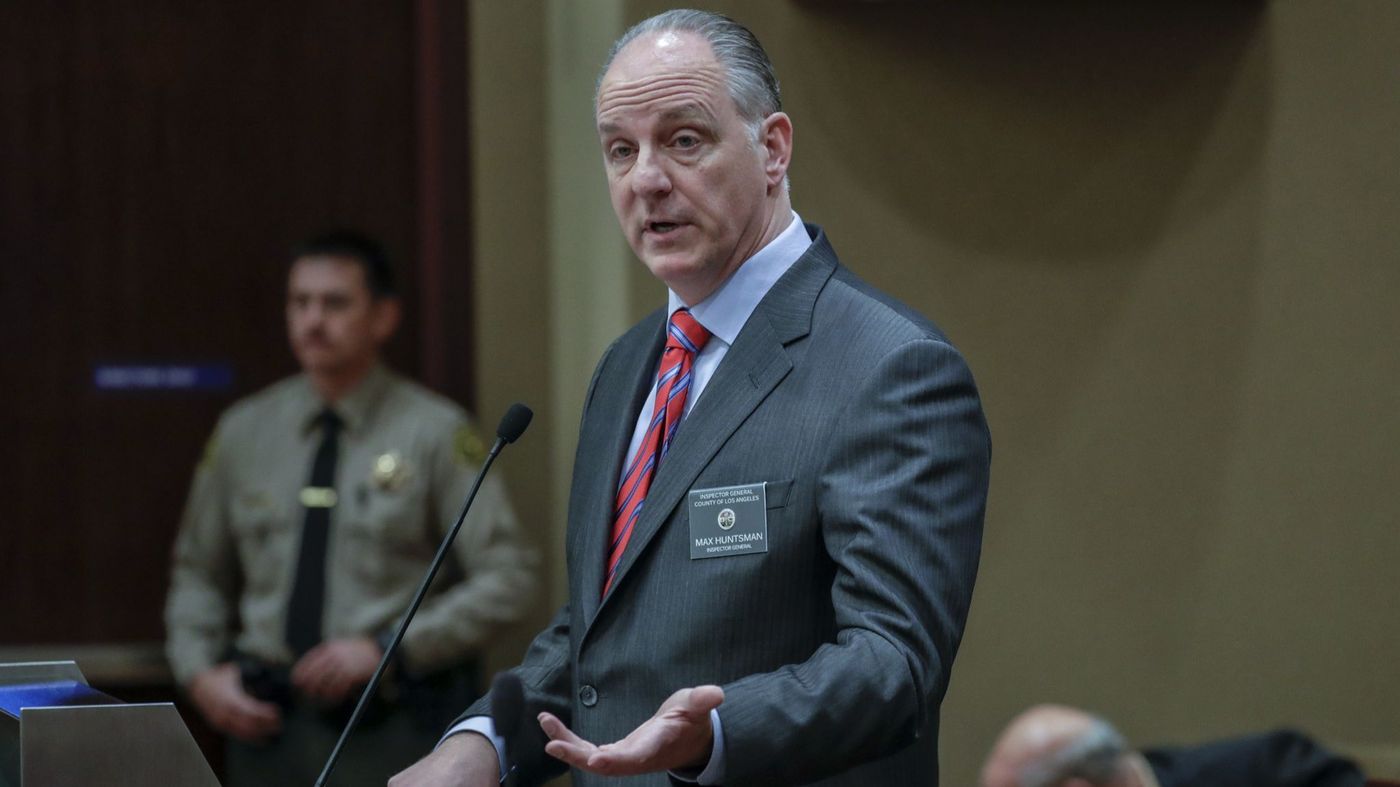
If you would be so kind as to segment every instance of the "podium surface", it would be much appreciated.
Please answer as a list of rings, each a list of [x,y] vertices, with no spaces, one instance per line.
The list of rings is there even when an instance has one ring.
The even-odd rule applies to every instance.
[[[0,664],[0,787],[75,787],[99,784],[114,787],[161,784],[195,787],[218,787],[218,782],[172,703],[126,704],[91,688],[74,661]]]

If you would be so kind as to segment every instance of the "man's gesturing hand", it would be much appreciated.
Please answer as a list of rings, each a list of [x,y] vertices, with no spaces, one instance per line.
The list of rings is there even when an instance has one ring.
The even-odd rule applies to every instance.
[[[577,736],[556,717],[546,712],[539,715],[539,724],[550,739],[545,748],[546,752],[576,768],[603,775],[620,776],[704,767],[710,755],[714,739],[709,713],[724,701],[724,692],[719,686],[707,685],[678,691],[666,700],[653,716],[620,741],[598,746]]]

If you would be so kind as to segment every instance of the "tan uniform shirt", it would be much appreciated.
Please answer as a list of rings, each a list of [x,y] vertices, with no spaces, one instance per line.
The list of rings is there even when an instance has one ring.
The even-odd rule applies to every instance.
[[[175,546],[171,589],[166,603],[167,654],[180,684],[223,659],[229,645],[270,662],[290,663],[293,656],[285,641],[285,625],[305,514],[304,491],[321,434],[314,421],[324,406],[303,374],[282,381],[234,405],[222,416],[196,473]],[[449,401],[379,366],[357,389],[334,405],[342,420],[327,557],[323,639],[380,634],[398,624],[444,536],[456,518],[487,449],[462,410]],[[483,646],[499,625],[522,617],[534,589],[535,555],[523,544],[497,468],[482,486],[447,561],[406,634],[400,653],[411,670],[428,671],[453,663]]]

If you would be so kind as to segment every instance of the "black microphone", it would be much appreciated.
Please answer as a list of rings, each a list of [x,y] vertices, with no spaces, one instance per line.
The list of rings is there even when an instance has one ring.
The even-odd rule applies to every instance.
[[[497,674],[492,683],[490,705],[492,719],[496,733],[505,740],[505,774],[501,780],[501,784],[511,786],[515,785],[515,765],[511,754],[517,752],[517,742],[524,720],[524,691],[522,682],[516,674],[511,672],[502,672]]]
[[[516,441],[524,432],[532,420],[533,414],[530,408],[521,403],[515,403],[508,410],[501,420],[497,432],[498,438],[508,444]]]
[[[454,524],[443,540],[405,615],[371,679],[363,691],[340,737],[315,783],[315,787],[324,787],[351,733],[359,721],[378,686],[411,621],[416,613],[459,531],[488,470],[505,444],[512,443],[521,436],[531,421],[533,414],[530,408],[520,403],[514,403],[498,424],[497,438],[484,460],[473,485]],[[517,710],[515,724],[519,726],[519,710]],[[517,690],[523,694],[517,677]],[[523,707],[523,700],[517,707]]]

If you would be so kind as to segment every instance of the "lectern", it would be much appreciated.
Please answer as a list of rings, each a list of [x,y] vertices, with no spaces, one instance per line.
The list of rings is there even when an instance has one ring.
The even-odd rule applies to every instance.
[[[145,787],[149,785],[178,785],[182,787],[219,787],[218,782],[172,703],[125,704],[90,687],[74,661],[0,664],[0,787]]]

